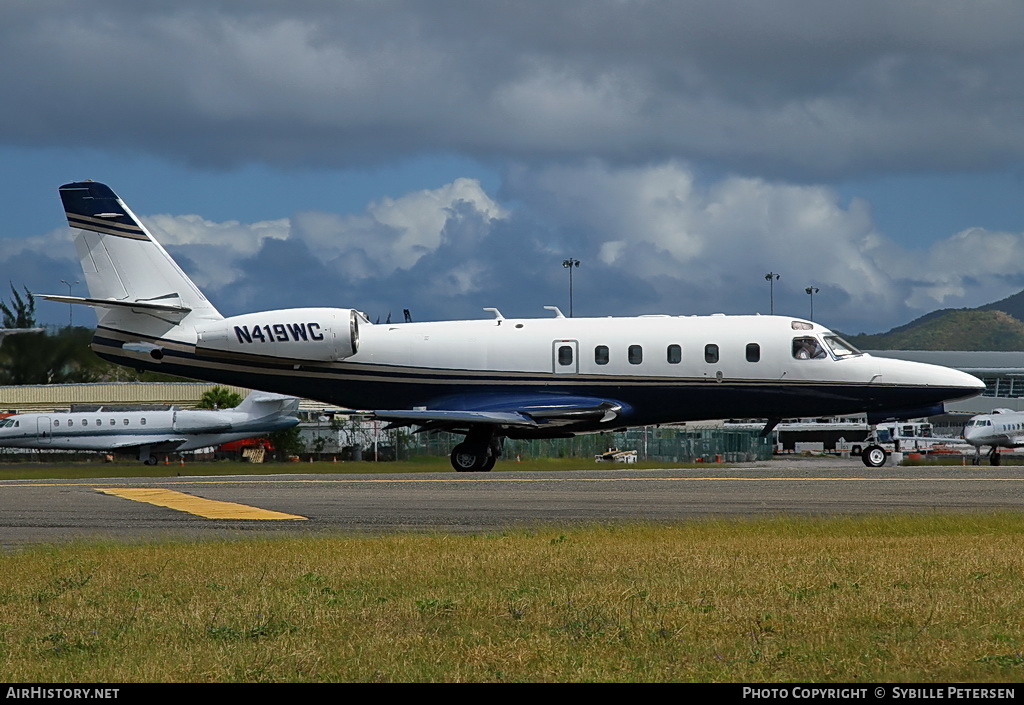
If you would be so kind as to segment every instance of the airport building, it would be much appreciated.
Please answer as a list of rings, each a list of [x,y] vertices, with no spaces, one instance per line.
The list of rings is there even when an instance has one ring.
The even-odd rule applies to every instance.
[[[997,408],[1005,408],[1017,411],[1024,411],[1024,352],[966,351],[870,351],[871,355],[932,364],[953,368],[976,376],[985,383],[986,389],[982,395],[963,401],[947,403],[946,407],[949,413],[970,415],[988,413]]]

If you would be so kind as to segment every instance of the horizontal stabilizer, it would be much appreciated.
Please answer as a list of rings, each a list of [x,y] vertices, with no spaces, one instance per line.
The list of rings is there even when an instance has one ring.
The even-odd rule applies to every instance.
[[[182,306],[172,304],[156,303],[149,301],[135,301],[100,299],[54,295],[40,294],[36,297],[60,303],[77,304],[103,308],[123,308],[185,314],[189,313],[192,309]]]

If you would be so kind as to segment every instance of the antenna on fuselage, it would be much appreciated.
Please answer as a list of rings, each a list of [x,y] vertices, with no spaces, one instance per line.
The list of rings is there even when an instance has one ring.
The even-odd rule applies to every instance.
[[[485,311],[491,312],[495,315],[495,319],[499,322],[499,326],[501,321],[505,320],[503,315],[501,313],[497,308],[490,307],[490,308],[486,307],[482,309]]]
[[[544,306],[543,309],[553,311],[555,314],[555,318],[565,318],[564,314],[560,310],[557,306]]]

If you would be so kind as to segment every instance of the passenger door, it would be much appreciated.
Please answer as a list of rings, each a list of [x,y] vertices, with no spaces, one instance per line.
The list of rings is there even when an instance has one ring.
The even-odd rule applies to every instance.
[[[52,439],[52,421],[50,416],[41,416],[37,418],[37,442],[45,444],[49,444]]]
[[[579,370],[578,349],[578,341],[574,340],[557,340],[553,342],[552,351],[552,358],[553,372],[556,374],[577,374]]]

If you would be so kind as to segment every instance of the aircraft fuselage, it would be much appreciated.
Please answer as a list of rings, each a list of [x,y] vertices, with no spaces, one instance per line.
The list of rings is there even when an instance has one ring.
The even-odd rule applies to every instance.
[[[523,399],[568,397],[616,400],[623,405],[614,426],[657,424],[710,418],[832,415],[895,408],[928,408],[950,399],[975,396],[980,383],[969,375],[937,366],[874,357],[831,344],[833,333],[816,324],[783,316],[645,316],[630,318],[579,318],[497,319],[372,325],[361,319],[355,353],[343,359],[328,361],[294,357],[306,341],[294,333],[299,322],[322,336],[348,316],[316,319],[315,308],[264,312],[263,339],[251,343],[252,326],[235,333],[222,350],[205,350],[201,340],[157,336],[153,332],[98,329],[92,346],[100,356],[121,364],[307,397],[352,409],[425,409],[473,410],[493,397],[515,408]],[[819,345],[819,357],[800,358],[795,355],[795,340],[811,338]],[[148,354],[126,352],[122,345],[141,341],[160,348],[159,360]],[[573,432],[608,429],[608,424],[592,420],[572,424]],[[552,429],[537,429],[509,435],[544,435]],[[289,349],[286,358],[272,356],[276,346]]]

